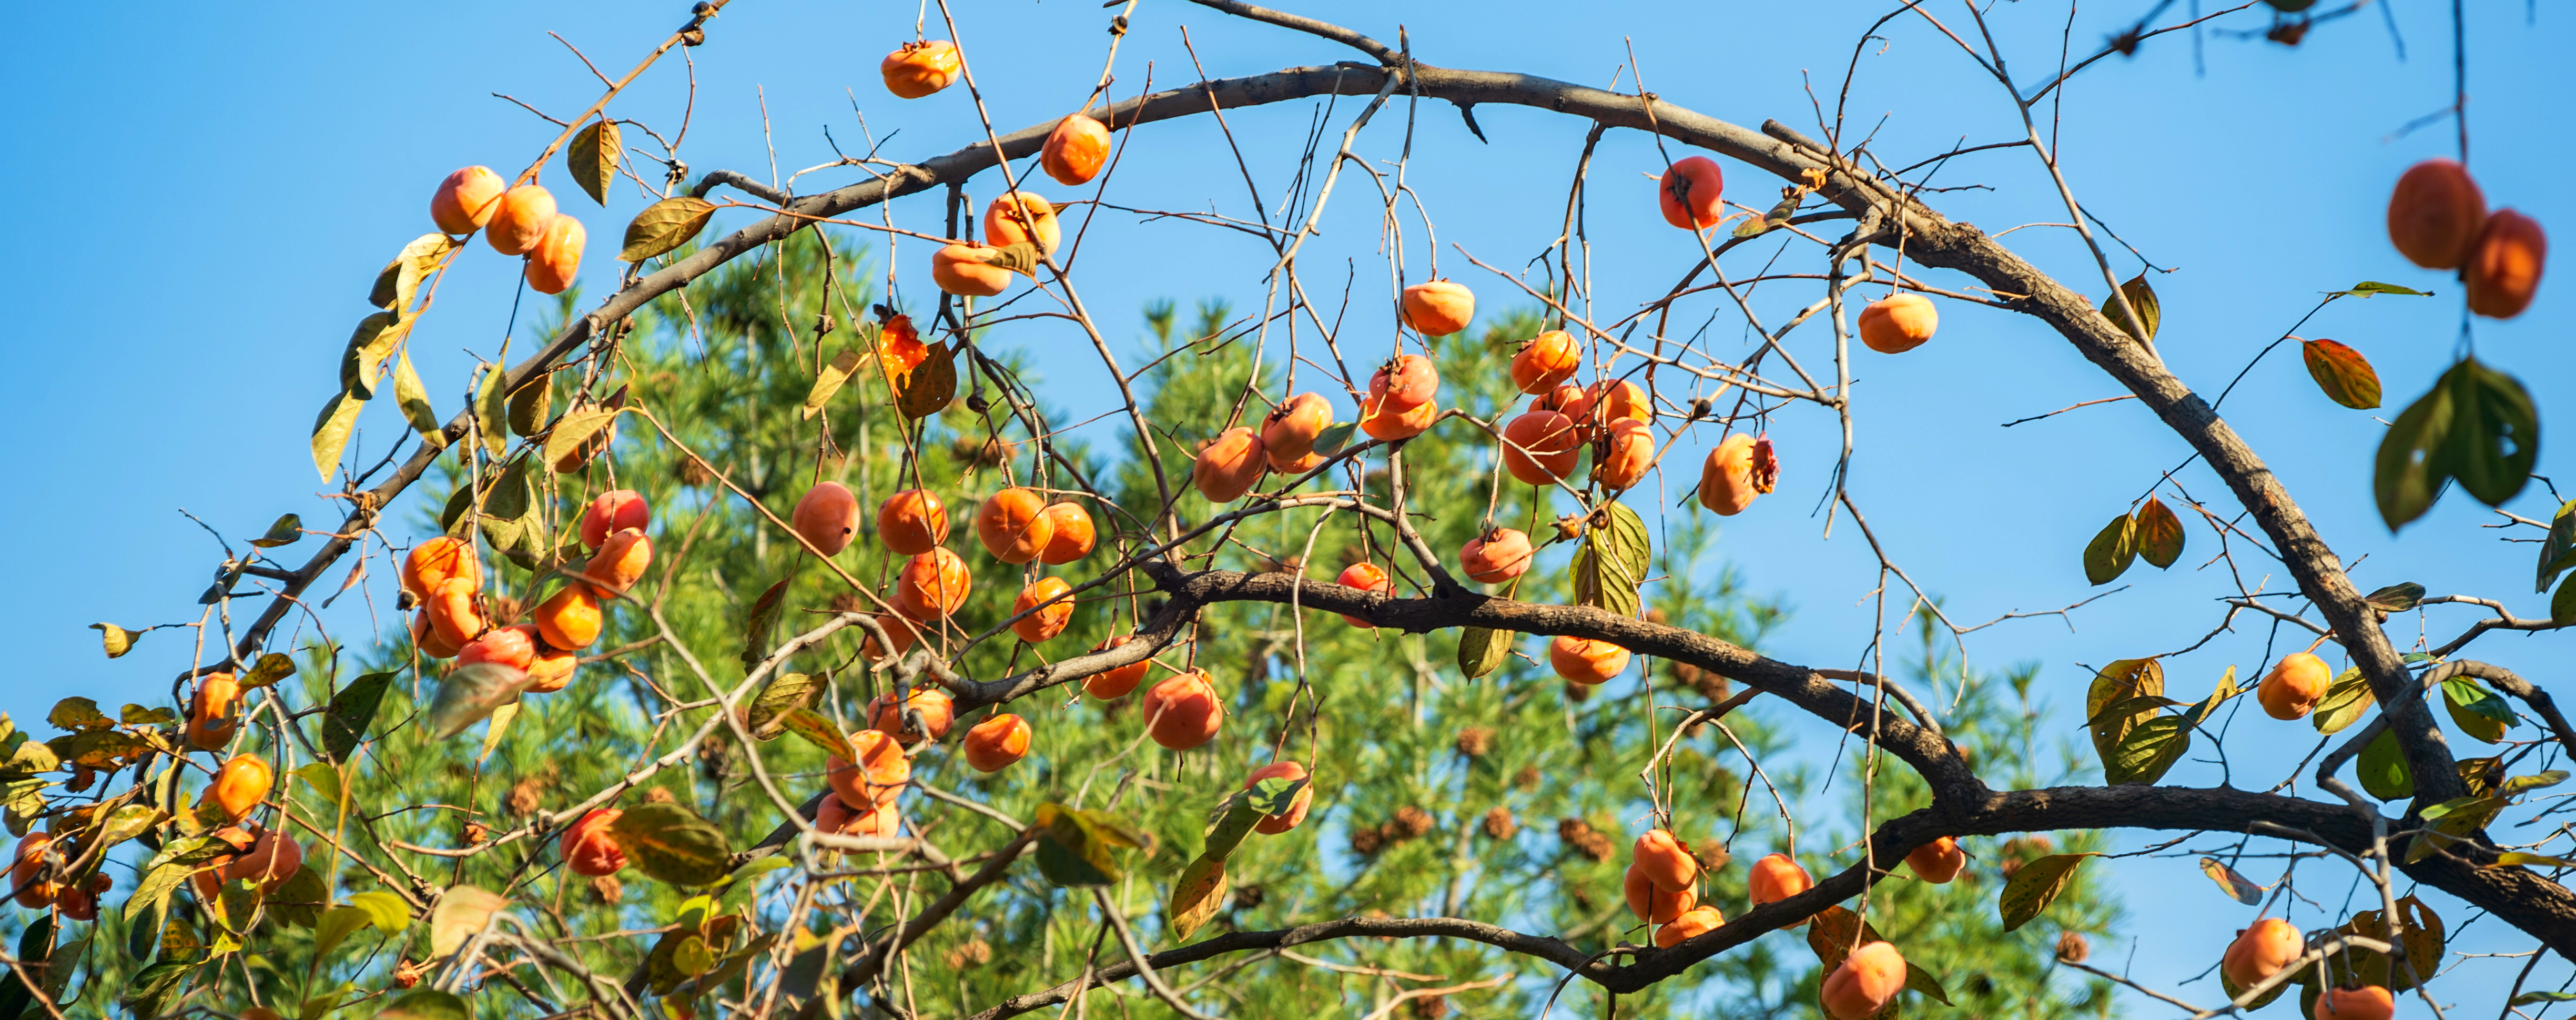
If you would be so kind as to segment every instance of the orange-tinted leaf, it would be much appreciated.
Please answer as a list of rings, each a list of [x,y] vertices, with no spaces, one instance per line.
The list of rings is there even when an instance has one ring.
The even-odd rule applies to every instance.
[[[2381,403],[2381,387],[2378,377],[2366,358],[2350,347],[2334,340],[2303,340],[2303,354],[2308,370],[2325,395],[2346,407],[2357,409],[2378,408]]]
[[[2137,554],[2159,569],[2167,568],[2177,561],[2186,543],[2181,522],[2173,511],[2156,498],[2150,497],[2135,515],[2135,531],[2133,541]]]

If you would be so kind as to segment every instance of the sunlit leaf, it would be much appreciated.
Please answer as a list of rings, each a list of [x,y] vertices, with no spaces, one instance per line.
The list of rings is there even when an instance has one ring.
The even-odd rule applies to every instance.
[[[2473,678],[2462,676],[2446,679],[2441,685],[2446,706],[2453,721],[2468,735],[2487,743],[2501,743],[2517,721],[2514,711],[2504,698],[2487,689]]]
[[[412,916],[408,907],[400,897],[394,893],[379,890],[358,893],[349,897],[348,903],[367,911],[376,928],[389,935],[399,934],[408,927]]]
[[[2576,500],[2569,500],[2560,506],[2553,518],[2539,555],[2535,592],[2546,592],[2559,574],[2576,565]]]
[[[1507,661],[1516,633],[1479,627],[1461,628],[1457,654],[1458,667],[1470,679],[1480,678],[1496,671]]]
[[[487,717],[502,704],[513,702],[530,681],[525,673],[502,663],[479,662],[454,669],[440,679],[435,697],[424,716],[425,727],[438,740],[450,739]]]
[[[2333,680],[2312,715],[2311,720],[2319,735],[2331,736],[2355,723],[2376,703],[2375,694],[2357,668],[2347,668]]]
[[[784,716],[793,710],[813,705],[826,689],[822,675],[788,673],[774,677],[754,699],[747,710],[746,728],[757,740],[772,740],[788,731]]]
[[[1576,604],[1594,606],[1623,617],[1635,617],[1640,605],[1637,588],[1644,580],[1651,565],[1650,533],[1638,515],[1624,504],[1614,502],[1606,505],[1607,524],[1588,529],[1582,546],[1569,564]]]
[[[292,658],[284,653],[271,652],[264,654],[257,659],[250,670],[240,676],[237,681],[239,687],[245,691],[269,686],[294,675],[297,669]]]
[[[365,401],[343,392],[335,394],[318,415],[313,429],[310,446],[314,464],[323,480],[328,483],[351,434]]]
[[[2420,584],[2412,582],[2403,582],[2375,590],[2364,597],[2364,601],[2375,609],[2390,613],[2407,611],[2415,608],[2424,596],[2426,589]]]
[[[897,409],[908,419],[921,419],[937,413],[953,400],[958,385],[954,350],[946,344],[929,344],[921,362],[905,375],[897,389]]]
[[[2384,802],[2400,801],[2413,796],[2415,785],[2394,729],[2383,729],[2364,749],[2355,762],[2356,775],[2366,793]]]
[[[1351,443],[1358,426],[1356,422],[1332,424],[1320,431],[1312,446],[1312,453],[1328,458],[1338,455]]]
[[[644,804],[627,810],[607,828],[608,834],[646,875],[679,886],[695,887],[713,884],[727,877],[729,848],[722,832],[686,807],[669,802]]]
[[[2350,347],[2332,340],[2320,339],[2301,342],[2306,368],[2318,386],[2331,399],[2347,408],[2368,409],[2380,407],[2382,395],[2380,381],[2366,358]]]
[[[2531,775],[2514,777],[2505,781],[2499,788],[2501,795],[2512,796],[2532,790],[2550,787],[2566,781],[2570,775],[2566,770],[2550,770]]]
[[[116,725],[115,720],[104,713],[92,698],[75,696],[61,699],[48,713],[47,721],[57,728],[77,732],[109,729]]]
[[[2084,550],[2082,560],[2087,579],[2094,585],[2106,584],[2116,579],[2129,568],[2136,555],[2135,535],[2137,522],[2133,515],[2125,513],[2113,519],[2097,533]]]
[[[2374,281],[2365,281],[2355,284],[2352,288],[2335,293],[2342,294],[2368,296],[2380,294],[2415,296],[2430,296],[2430,293],[2401,286]]]
[[[1171,895],[1166,905],[1166,915],[1171,936],[1174,940],[1186,940],[1215,915],[1224,905],[1229,889],[1224,859],[1202,856],[1193,860],[1175,881]]]
[[[830,399],[858,369],[864,360],[864,354],[859,348],[843,349],[823,368],[810,390],[800,410],[800,418],[810,419],[820,412]]]
[[[103,649],[107,657],[112,659],[120,657],[130,651],[135,641],[139,640],[141,632],[128,630],[113,624],[102,622],[89,625],[91,629],[101,631]]]
[[[453,993],[425,988],[408,992],[393,1000],[377,1015],[378,1020],[470,1020],[471,1013],[466,1003]]]
[[[443,449],[447,440],[430,401],[428,393],[409,358],[406,346],[396,359],[395,376],[395,395],[398,406],[406,420],[429,448],[436,450]]]
[[[510,339],[505,337],[493,363],[486,368],[477,386],[473,408],[477,428],[486,451],[496,458],[506,451],[508,443],[506,428],[507,402],[502,386],[506,376]]]
[[[2103,760],[2105,782],[2110,785],[2153,785],[2189,750],[2192,735],[2181,716],[2160,714],[2139,723],[2123,737],[2112,756]]]
[[[2158,659],[2118,659],[2101,668],[2089,687],[2086,702],[2086,715],[2093,743],[2101,760],[2108,761],[2116,755],[2117,749],[2130,730],[2154,714],[2152,705],[2114,718],[2107,710],[2132,698],[2162,696],[2165,684],[2163,669]]]
[[[369,300],[374,306],[384,309],[395,319],[409,315],[419,284],[436,270],[441,261],[464,243],[443,233],[424,234],[409,243],[380,272],[371,289]]]
[[[2576,867],[2576,862],[2569,859],[2527,852],[2507,852],[2497,855],[2496,859],[2482,866],[2491,868],[2521,865],[2520,866],[2563,868]]]
[[[703,229],[717,208],[713,203],[693,196],[681,195],[655,202],[642,211],[626,228],[618,260],[633,263],[664,254],[683,245]]]
[[[2115,326],[2139,341],[2151,343],[2156,337],[2161,317],[2160,302],[2145,274],[2142,270],[2139,275],[2120,285],[2120,292],[2144,324],[2143,331],[2133,325],[2117,303],[2106,300],[2103,306],[2104,314]]]
[[[2151,496],[2136,512],[2133,544],[2138,555],[2159,569],[2168,568],[2178,560],[2185,547],[2186,538],[2181,522],[2174,512],[2157,498]]]
[[[542,431],[549,415],[553,388],[551,373],[540,373],[522,383],[506,400],[506,422],[512,434],[523,437],[532,437]]]
[[[601,408],[570,411],[554,424],[545,444],[543,456],[548,465],[557,465],[557,471],[595,436],[611,425],[620,413],[620,409]]]
[[[2062,893],[2085,858],[2102,855],[2088,852],[2084,853],[2047,855],[2023,864],[2006,883],[1998,898],[1998,909],[2005,931],[2016,930],[2036,917]]]
[[[292,512],[279,517],[261,538],[248,540],[252,546],[262,548],[274,548],[294,543],[302,538],[300,517]]]
[[[1085,811],[1050,802],[1039,807],[1033,820],[1042,833],[1037,845],[1037,863],[1042,876],[1059,886],[1089,886],[1115,884],[1125,875],[1118,862],[1122,848],[1151,850],[1152,838],[1104,811]]]
[[[2199,859],[2199,868],[2227,894],[2236,900],[2248,906],[2260,906],[2263,888],[2247,879],[2232,868],[2213,857],[2204,856]]]
[[[846,761],[857,761],[859,755],[847,738],[829,718],[809,707],[800,707],[780,715],[779,720],[784,728],[819,748]]]
[[[605,205],[607,190],[614,181],[622,154],[620,130],[614,122],[604,116],[577,132],[566,151],[566,167],[572,177],[595,202]]]

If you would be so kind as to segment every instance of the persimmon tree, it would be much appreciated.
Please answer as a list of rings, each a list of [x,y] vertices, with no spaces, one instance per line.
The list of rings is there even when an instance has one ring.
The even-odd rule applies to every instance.
[[[1103,75],[1080,111],[941,155],[845,157],[774,186],[726,169],[698,173],[622,90],[675,49],[709,42],[714,0],[556,133],[516,177],[469,166],[436,188],[431,226],[380,272],[313,433],[312,460],[349,512],[326,532],[289,517],[221,559],[166,707],[57,704],[49,740],[6,726],[12,895],[27,908],[0,1013],[563,1015],[1008,1015],[1134,1004],[1187,1016],[1291,1014],[1328,996],[1365,1016],[1575,1008],[1677,1015],[1713,986],[1763,1012],[2107,1012],[2114,981],[2204,1017],[2289,1000],[2321,1020],[2386,1017],[2455,966],[2445,927],[2475,910],[2563,956],[2576,938],[2559,831],[2514,844],[2576,732],[2513,666],[2468,657],[2480,636],[2576,623],[2576,582],[2560,582],[2548,620],[2410,583],[2362,593],[2281,479],[2156,352],[2156,293],[2094,229],[2038,121],[2049,93],[2097,62],[2212,18],[2263,19],[2284,42],[2340,15],[2253,6],[2138,26],[2037,83],[2012,78],[1979,9],[1896,8],[1864,32],[1921,31],[1994,79],[2025,135],[1897,164],[1819,109],[1815,132],[1715,120],[1671,98],[1429,65],[1360,32],[1230,0],[1200,4],[1367,58],[1116,96],[1129,5],[1109,17]],[[1856,367],[1939,343],[1940,309],[1973,305],[2037,318],[2169,425],[2235,506],[2196,500],[2164,470],[2077,555],[2095,584],[2214,543],[2224,615],[2175,638],[2198,648],[2250,613],[2316,639],[2200,691],[2153,654],[2107,653],[2079,705],[1964,666],[1969,634],[1879,541],[1849,480]],[[1281,204],[1244,217],[1148,211],[1161,226],[1239,243],[1262,271],[1259,298],[1148,312],[1144,357],[1083,300],[1077,257],[1123,160],[1152,158],[1154,123],[1334,96]],[[1590,121],[1557,231],[1520,270],[1460,246],[1445,278],[1412,267],[1432,231],[1386,111],[1523,104]],[[1779,611],[1742,595],[1706,554],[1714,518],[1776,511],[1783,445],[1833,451],[1819,504],[1870,543],[1881,609],[1857,668],[1786,663],[1754,651]],[[2537,467],[2537,416],[2511,374],[2465,355],[2388,426],[2371,495],[2392,530],[2443,497],[2511,501]],[[2098,879],[2121,829],[2213,847],[2202,868],[2259,917],[2209,938],[2223,993],[2146,987],[2086,961],[2115,910]],[[2394,186],[2390,265],[2458,271],[2465,297],[2370,281],[2326,296],[2462,300],[2462,318],[2522,314],[2546,252],[2538,223],[2488,202],[2460,163],[2428,161]],[[1584,218],[1641,190],[1596,188],[1593,148],[1611,130],[1648,132],[1664,153],[1656,211],[1700,248],[1670,287],[1620,294],[1592,286]],[[497,273],[515,255],[527,289],[560,296],[536,350],[433,385],[407,348],[450,276]],[[1972,148],[2012,149],[2090,256],[2053,274],[1938,209],[1923,174]],[[1041,318],[1077,328],[1118,387],[1110,424],[1070,421],[1008,338]],[[970,21],[938,4],[881,69],[888,101],[1015,86],[973,73]],[[1382,231],[1385,287],[1321,292],[1298,259],[1330,209],[1357,204]],[[2295,774],[2200,788],[2163,782],[2193,746],[2320,736]],[[587,238],[574,194],[642,193],[604,301],[578,296]],[[2301,339],[2311,376],[2340,405],[2377,407],[2382,383],[2351,347]],[[2287,921],[2300,883],[2361,883],[2372,907],[2311,932]],[[2534,528],[2543,591],[2576,562],[2575,502]],[[319,609],[353,587],[390,604],[381,634],[333,636]],[[2482,609],[2456,636],[2401,645],[2384,624],[2446,604]],[[1755,344],[1735,354],[1670,326],[1673,312],[1739,317]],[[408,440],[369,458],[349,438],[377,402]],[[2035,765],[2058,731],[2089,743],[2060,768]],[[160,629],[99,625],[112,658]],[[2286,860],[2268,886],[2237,866]],[[2277,569],[2295,597],[2244,580]],[[855,182],[798,194],[807,173]]]

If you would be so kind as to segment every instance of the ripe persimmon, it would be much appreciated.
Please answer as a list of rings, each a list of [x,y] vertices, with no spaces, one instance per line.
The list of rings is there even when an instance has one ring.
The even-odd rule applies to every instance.
[[[1506,528],[1493,528],[1482,536],[1469,540],[1461,550],[1459,562],[1462,570],[1473,580],[1482,583],[1501,583],[1524,574],[1531,566],[1534,553],[1528,536],[1519,530]]]
[[[1909,351],[1932,339],[1938,324],[1937,309],[1927,297],[1913,293],[1895,293],[1868,304],[1858,317],[1857,328],[1864,345],[1879,353],[1896,354]]]
[[[479,590],[481,579],[480,565],[470,544],[455,538],[440,536],[417,543],[407,554],[402,571],[402,586],[417,597],[426,598],[443,582],[452,578],[465,578],[472,590]]]
[[[1953,837],[1944,836],[1916,848],[1908,854],[1906,861],[1910,869],[1922,880],[1936,884],[1945,884],[1953,880],[1965,866],[1966,856]]]
[[[2514,318],[2527,308],[2534,295],[2543,272],[2547,246],[2544,232],[2536,221],[2508,207],[2489,215],[2463,270],[2470,310],[2480,315],[2500,319]]]
[[[1474,295],[1464,285],[1445,279],[1436,279],[1403,288],[1401,306],[1405,323],[1426,337],[1442,336],[1463,331],[1471,321],[1474,309]]]
[[[1084,184],[1095,177],[1107,160],[1112,145],[1108,129],[1098,121],[1081,112],[1065,117],[1050,133],[1040,151],[1040,166],[1047,175],[1060,183],[1070,186]]]
[[[424,599],[423,606],[432,629],[447,647],[460,648],[480,635],[487,628],[475,600],[476,588],[472,582],[462,577],[452,577],[437,585]]]
[[[1720,927],[1725,923],[1721,912],[1712,905],[1701,904],[1685,910],[1671,921],[1655,930],[1655,942],[1659,947],[1668,948],[1688,939]]]
[[[1631,660],[1631,651],[1610,642],[1564,635],[1552,638],[1549,651],[1550,665],[1559,676],[1575,684],[1594,685],[1604,683],[1622,673]]]
[[[569,684],[577,669],[579,657],[575,651],[546,648],[541,645],[525,671],[528,680],[527,693],[551,693],[562,689]]]
[[[633,587],[649,567],[652,556],[652,543],[642,530],[630,528],[612,534],[588,561],[581,573],[603,592],[621,594]]]
[[[493,215],[499,198],[507,189],[507,182],[488,167],[477,165],[463,168],[449,174],[434,193],[430,208],[431,217],[442,233],[453,235],[470,234],[484,225]]]
[[[1699,874],[1699,865],[1687,847],[1666,830],[1654,828],[1637,838],[1632,847],[1632,861],[1642,874],[1658,888],[1667,891],[1680,891],[1692,888]]]
[[[1006,713],[993,716],[969,728],[961,743],[962,754],[969,766],[988,774],[997,772],[1024,757],[1029,750],[1032,734],[1030,725],[1019,715]]]
[[[525,184],[508,189],[494,204],[494,211],[485,223],[485,237],[490,246],[502,255],[515,256],[531,252],[545,237],[547,228],[558,214],[556,203],[548,190],[536,184]]]
[[[882,502],[877,513],[878,537],[889,550],[899,555],[918,555],[944,543],[949,533],[949,521],[944,503],[931,491],[916,488],[897,492]]]
[[[1437,401],[1426,401],[1408,408],[1381,406],[1374,402],[1364,402],[1359,423],[1361,430],[1374,439],[1389,441],[1411,438],[1427,430],[1438,418],[1440,411]]]
[[[1803,893],[1814,886],[1812,876],[1786,854],[1774,853],[1757,860],[1749,870],[1748,879],[1749,898],[1753,907],[1758,907]]]
[[[579,525],[580,537],[585,546],[594,550],[600,547],[612,533],[631,528],[640,529],[648,527],[650,522],[650,505],[639,492],[621,489],[602,493],[586,507]]]
[[[1773,491],[1777,483],[1778,467],[1769,442],[1745,433],[1736,433],[1728,436],[1710,452],[1703,465],[1703,474],[1697,492],[1703,506],[1721,515],[1734,515],[1746,509],[1757,496]]]
[[[1827,1013],[1837,1020],[1865,1020],[1886,1007],[1906,985],[1907,967],[1899,951],[1889,942],[1873,941],[1855,948],[1820,984],[1820,999]]]
[[[50,907],[61,892],[60,883],[40,880],[47,863],[45,859],[52,840],[52,835],[41,831],[30,831],[18,843],[8,871],[8,877],[17,902],[23,907],[40,910]]]
[[[1623,893],[1632,911],[1640,920],[1651,924],[1668,925],[1698,905],[1696,894],[1693,889],[1664,890],[1648,878],[1638,864],[1632,862],[1623,876]]]
[[[1268,467],[1267,455],[1261,437],[1248,427],[1236,426],[1223,431],[1198,452],[1193,469],[1193,484],[1203,496],[1213,502],[1228,503],[1241,498],[1254,487]]]
[[[428,609],[424,606],[412,615],[410,631],[416,647],[425,658],[440,659],[451,657],[459,653],[463,643],[450,643],[438,634],[436,628],[432,626]]]
[[[1349,565],[1337,576],[1337,584],[1372,592],[1392,592],[1392,578],[1384,569],[1370,562],[1363,561]],[[1345,614],[1344,619],[1349,625],[1372,630],[1374,623]]]
[[[917,643],[921,635],[917,624],[901,615],[876,613],[870,615],[886,632],[894,647],[891,654],[898,656],[905,654]],[[863,637],[862,656],[871,663],[883,660],[887,654],[873,635]]]
[[[284,832],[272,828],[258,831],[250,847],[232,858],[221,870],[222,882],[246,881],[258,884],[264,893],[274,893],[304,868],[304,856],[301,846]]]
[[[524,274],[531,288],[543,294],[559,294],[569,288],[577,273],[586,242],[586,230],[574,216],[559,213],[549,221],[537,243],[528,250]]]
[[[1437,395],[1439,380],[1436,364],[1427,357],[1417,354],[1403,354],[1378,367],[1371,377],[1368,393],[1373,406],[1389,407],[1401,410],[1433,399]]]
[[[1012,630],[1024,643],[1041,644],[1061,634],[1069,623],[1075,607],[1074,600],[1066,596],[1071,588],[1062,578],[1044,577],[1025,586],[1016,598],[1013,611],[1015,615],[1024,612],[1029,614],[1012,623]]]
[[[2434,269],[2455,269],[2464,265],[2476,245],[2487,214],[2483,194],[2462,164],[2445,157],[2421,161],[2405,171],[2392,191],[2386,215],[2389,238],[2402,255],[2419,266]]]
[[[1224,712],[1222,703],[1203,670],[1192,670],[1166,679],[1145,690],[1141,704],[1142,717],[1148,721],[1148,733],[1157,744],[1171,750],[1188,750],[1205,744],[1216,735],[1222,724]]]
[[[2305,950],[2305,939],[2300,929],[2283,919],[2266,917],[2239,931],[2222,956],[2221,971],[2239,989],[2246,989],[2267,979],[2302,956]]]
[[[1503,428],[1502,461],[1507,472],[1524,484],[1551,485],[1572,475],[1582,453],[1576,424],[1564,415],[1551,410],[1534,410],[1516,417]]]
[[[539,629],[530,623],[491,629],[458,651],[455,664],[461,666],[490,662],[525,672],[530,669],[538,655]]]
[[[2306,651],[2286,655],[2266,676],[2257,687],[2258,701],[2269,715],[2280,720],[2293,721],[2307,716],[2330,687],[2334,671],[2319,657]]]
[[[944,39],[905,43],[882,59],[880,67],[881,76],[889,92],[905,100],[922,98],[942,90],[955,82],[962,75],[962,56],[953,43]]]
[[[201,799],[219,809],[229,822],[240,822],[272,791],[273,773],[266,760],[254,755],[242,754],[229,759],[219,767]]]
[[[1087,695],[1104,700],[1114,700],[1132,691],[1146,675],[1152,664],[1150,657],[1128,665],[1116,667],[1084,678],[1083,685]],[[1123,645],[1135,639],[1133,635],[1110,636],[1090,650],[1095,654]]]
[[[1255,831],[1266,834],[1284,833],[1298,826],[1308,814],[1314,788],[1311,782],[1295,794],[1286,812],[1266,815],[1254,824]],[[1251,771],[1243,785],[1243,789],[1250,790],[1265,779],[1282,778],[1294,781],[1308,778],[1307,769],[1300,763],[1292,760],[1274,762]]]
[[[613,874],[625,868],[629,862],[623,848],[606,830],[623,815],[622,809],[600,808],[589,811],[563,831],[558,841],[559,854],[569,870],[578,875],[594,878]]]
[[[963,605],[972,588],[971,574],[961,557],[942,546],[908,559],[899,573],[893,602],[897,610],[918,621],[928,622],[946,618]]]
[[[926,739],[941,740],[952,727],[955,714],[953,698],[944,690],[936,686],[924,685],[912,688],[898,709],[891,692],[873,697],[864,708],[871,729],[888,734],[907,744]],[[917,713],[920,717],[920,727],[915,726],[906,713]]]
[[[1524,345],[1511,362],[1512,379],[1520,392],[1526,394],[1539,394],[1547,392],[1570,379],[1580,366],[1581,351],[1571,336],[1563,330],[1548,330],[1540,333]]]
[[[1632,418],[1621,418],[1612,422],[1599,442],[1600,449],[1596,455],[1593,476],[1607,490],[1616,492],[1632,488],[1642,480],[1654,457],[1655,443],[1652,429],[1643,421]]]
[[[230,742],[242,719],[237,678],[230,672],[215,672],[199,678],[191,699],[186,728],[186,738],[191,746],[204,750],[218,750]]]
[[[1658,197],[1661,214],[1668,224],[1681,229],[1703,229],[1717,225],[1724,219],[1722,170],[1716,162],[1704,156],[1689,156],[1672,163],[1659,180]]]
[[[534,611],[532,620],[545,643],[557,649],[570,651],[585,648],[595,642],[602,628],[602,612],[597,594],[588,584],[578,581],[569,581]]]
[[[1304,391],[1278,404],[1265,419],[1259,436],[1270,470],[1284,474],[1301,474],[1312,469],[1323,458],[1313,450],[1313,444],[1324,429],[1332,424],[1332,412],[1329,404],[1320,394]]]
[[[1061,565],[1075,562],[1090,554],[1096,542],[1095,526],[1090,516],[1080,505],[1070,502],[1057,502],[1047,506],[1041,515],[1050,523],[1051,536],[1039,555],[1039,561],[1049,565]]]
[[[1052,255],[1061,243],[1061,228],[1054,207],[1041,197],[1025,191],[1005,192],[988,204],[984,214],[985,244],[996,248],[1024,242],[1034,243],[1043,254]]]
[[[2394,998],[2389,989],[2377,986],[2355,986],[2329,989],[2321,993],[2311,1011],[2313,1020],[2393,1020]]]
[[[822,555],[830,557],[845,549],[856,533],[861,511],[856,496],[844,485],[835,481],[823,481],[813,486],[792,509],[789,520],[793,529]]]
[[[858,757],[856,764],[837,755],[826,756],[826,781],[845,805],[871,805],[873,811],[890,807],[909,782],[910,764],[897,740],[887,733],[871,729],[849,734],[849,740]]]
[[[987,297],[998,295],[1007,289],[1011,280],[1011,271],[1000,266],[988,264],[983,257],[994,249],[960,244],[950,244],[938,250],[932,257],[931,272],[934,284],[947,293],[964,296]]]
[[[1045,516],[1046,501],[1042,495],[1026,488],[1013,487],[1001,490],[983,502],[977,516],[977,531],[980,542],[989,553],[1005,563],[1022,564],[1038,558],[1053,536],[1053,521]]]

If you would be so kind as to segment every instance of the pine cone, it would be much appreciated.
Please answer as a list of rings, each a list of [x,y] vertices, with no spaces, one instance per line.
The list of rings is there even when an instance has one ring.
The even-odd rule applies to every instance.
[[[1483,815],[1482,830],[1488,837],[1499,840],[1510,839],[1517,831],[1517,823],[1509,808],[1502,806],[1497,806]]]

